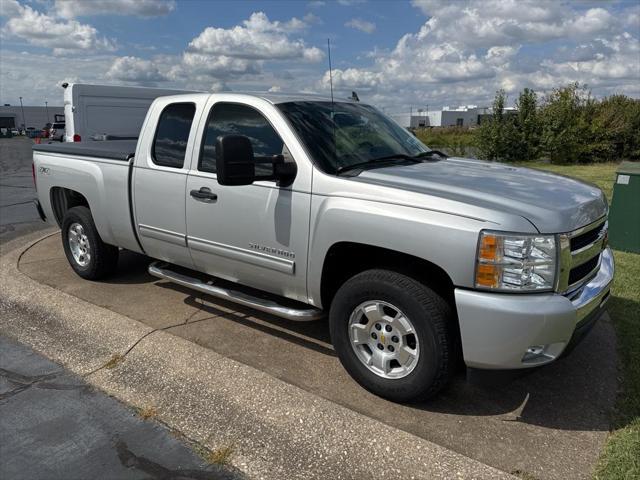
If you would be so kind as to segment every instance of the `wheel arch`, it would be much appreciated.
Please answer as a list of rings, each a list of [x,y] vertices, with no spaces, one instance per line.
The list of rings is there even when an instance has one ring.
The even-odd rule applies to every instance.
[[[89,203],[86,197],[81,193],[71,189],[64,187],[55,186],[50,189],[50,197],[51,207],[57,224],[61,227],[64,216],[69,209],[78,206],[85,206],[90,209]]]
[[[322,304],[325,309],[329,308],[333,297],[339,288],[346,280],[359,273],[368,269],[379,268],[388,269],[411,277],[426,285],[440,295],[455,311],[454,284],[451,278],[443,268],[425,259],[406,253],[382,247],[359,243],[343,241],[334,243],[328,250],[323,263],[320,291]]]

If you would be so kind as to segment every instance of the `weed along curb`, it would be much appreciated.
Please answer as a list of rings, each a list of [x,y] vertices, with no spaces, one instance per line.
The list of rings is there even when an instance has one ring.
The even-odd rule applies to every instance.
[[[85,378],[96,387],[131,405],[141,407],[181,435],[203,446],[219,461],[227,462],[253,478],[281,478],[296,479],[325,478],[514,478],[506,473],[340,406],[203,347],[36,282],[19,271],[17,266],[20,255],[38,241],[32,236],[6,246],[0,259],[0,333],[27,345]],[[29,313],[29,324],[18,323],[10,313],[14,309]]]

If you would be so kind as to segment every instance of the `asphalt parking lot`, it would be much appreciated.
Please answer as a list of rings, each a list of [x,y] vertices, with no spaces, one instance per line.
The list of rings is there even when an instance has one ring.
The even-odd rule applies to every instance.
[[[4,243],[25,234],[44,229],[45,225],[40,219],[32,202],[36,195],[32,176],[31,161],[31,148],[33,141],[25,137],[17,137],[8,139],[0,139],[0,243]]]
[[[93,389],[81,378],[66,371],[58,365],[36,354],[30,349],[0,336],[0,431],[3,435],[0,450],[0,479],[115,479],[164,478],[190,478],[202,480],[230,480],[245,478],[223,467],[209,465],[163,426],[152,419],[146,421],[116,400]]]
[[[500,388],[478,387],[466,383],[462,373],[438,399],[427,403],[411,405],[394,404],[373,396],[358,386],[341,367],[330,344],[327,325],[324,321],[296,324],[211,298],[151,277],[145,271],[151,259],[128,252],[121,253],[118,274],[103,282],[88,282],[75,275],[68,265],[61,248],[60,237],[56,234],[39,242],[21,256],[19,270],[37,281],[141,322],[154,329],[160,329],[195,343],[390,426],[400,429],[507,472],[514,472],[540,479],[589,478],[607,434],[617,386],[616,373],[615,339],[612,327],[606,318],[598,324],[591,334],[569,357]],[[7,235],[20,236],[21,229],[39,228],[29,216],[20,224],[19,213],[12,213],[17,225],[6,229]],[[14,171],[24,176],[25,166],[16,161]]]

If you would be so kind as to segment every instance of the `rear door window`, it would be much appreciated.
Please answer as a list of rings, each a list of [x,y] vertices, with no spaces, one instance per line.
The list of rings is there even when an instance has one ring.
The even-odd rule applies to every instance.
[[[167,106],[162,112],[159,119],[152,149],[152,157],[154,164],[161,166],[175,168],[183,168],[190,130],[192,125],[195,112],[195,104],[191,103],[175,103]]]
[[[244,105],[232,103],[218,103],[213,106],[208,119],[198,166],[198,170],[212,173],[216,173],[216,164],[215,145],[218,137],[231,134],[247,136],[251,142],[255,156],[270,156],[285,153],[283,141],[275,130],[264,116],[254,108]],[[256,175],[273,175],[273,166],[269,163],[257,163],[255,169]]]

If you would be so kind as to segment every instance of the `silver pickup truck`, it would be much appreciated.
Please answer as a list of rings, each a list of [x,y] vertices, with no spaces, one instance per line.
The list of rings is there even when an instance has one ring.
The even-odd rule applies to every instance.
[[[226,93],[181,95],[157,98],[149,109],[137,142],[117,140],[34,146],[34,171],[41,217],[61,227],[63,247],[72,268],[82,277],[96,280],[114,272],[120,248],[142,253],[155,260],[148,269],[152,275],[286,319],[298,321],[317,320],[327,315],[333,345],[344,367],[362,386],[379,395],[399,402],[433,397],[448,381],[462,358],[470,374],[528,369],[552,362],[566,352],[588,331],[604,310],[614,272],[613,256],[607,245],[607,202],[600,189],[578,181],[534,170],[469,159],[451,158],[429,148],[373,107],[356,102],[301,95],[255,95]]]

